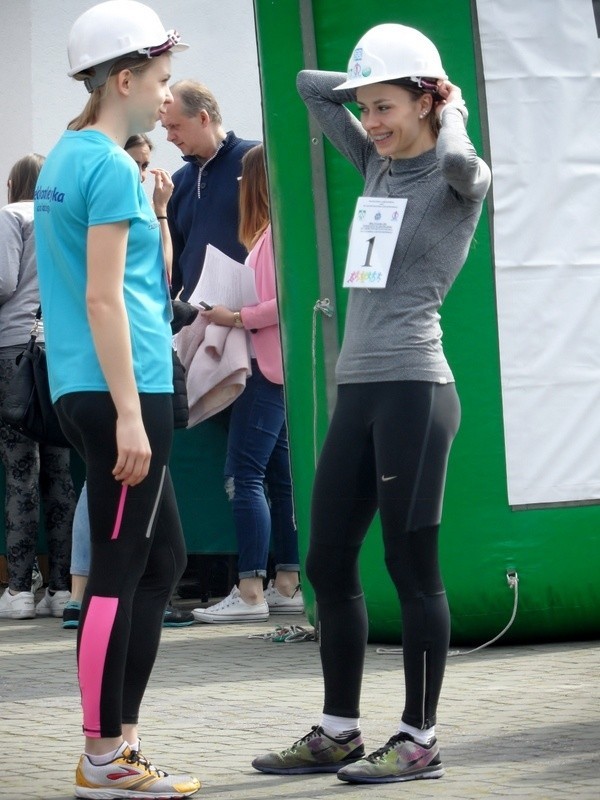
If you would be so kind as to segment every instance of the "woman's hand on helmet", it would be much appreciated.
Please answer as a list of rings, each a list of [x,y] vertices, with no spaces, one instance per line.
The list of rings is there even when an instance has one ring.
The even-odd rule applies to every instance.
[[[436,114],[440,119],[445,108],[454,107],[458,109],[462,114],[466,125],[468,118],[468,110],[462,96],[461,89],[447,80],[439,80],[437,90],[442,99],[436,106]]]

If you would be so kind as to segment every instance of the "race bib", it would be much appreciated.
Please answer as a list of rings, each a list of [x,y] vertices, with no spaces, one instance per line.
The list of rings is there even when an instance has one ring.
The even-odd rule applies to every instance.
[[[396,244],[399,234],[407,202],[407,198],[392,198],[358,197],[352,225],[343,286],[347,288],[385,288]]]

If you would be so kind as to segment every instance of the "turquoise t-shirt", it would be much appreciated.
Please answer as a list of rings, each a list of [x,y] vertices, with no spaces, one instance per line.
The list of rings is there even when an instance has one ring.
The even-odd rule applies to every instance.
[[[34,221],[37,261],[51,393],[53,402],[67,392],[109,390],[97,357],[87,316],[86,301],[86,247],[88,227],[129,220],[129,230],[124,278],[124,297],[129,322],[135,379],[139,393],[168,393],[173,392],[170,318],[171,310],[159,225],[142,187],[137,166],[131,157],[107,136],[97,131],[66,131],[47,157],[39,176],[34,197]]]

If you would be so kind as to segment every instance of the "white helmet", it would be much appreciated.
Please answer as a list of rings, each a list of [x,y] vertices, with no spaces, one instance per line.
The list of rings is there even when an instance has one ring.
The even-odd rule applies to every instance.
[[[89,9],[78,17],[71,29],[68,42],[69,76],[73,76],[95,67],[92,76],[86,76],[85,84],[89,92],[106,82],[110,69],[116,60],[125,55],[136,53],[152,58],[170,50],[178,51],[186,49],[190,46],[179,42],[180,36],[175,30],[167,31],[154,10],[135,0],[108,0]]]
[[[387,23],[373,27],[362,36],[354,49],[348,65],[348,79],[336,88],[337,90],[354,89],[361,86],[403,78],[407,78],[420,85],[420,78],[447,79],[438,50],[432,42],[418,30],[399,24]]]

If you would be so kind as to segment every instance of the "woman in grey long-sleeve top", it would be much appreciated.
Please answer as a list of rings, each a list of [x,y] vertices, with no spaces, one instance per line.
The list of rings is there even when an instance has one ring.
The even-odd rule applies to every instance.
[[[438,562],[438,537],[448,454],[460,420],[460,407],[453,376],[442,349],[439,308],[465,261],[490,181],[490,169],[477,155],[465,130],[467,111],[458,88],[448,81],[435,46],[417,30],[390,23],[371,29],[361,38],[350,60],[347,80],[339,73],[304,71],[297,76],[300,95],[330,141],[365,177],[364,197],[407,199],[384,288],[350,288],[343,342],[336,370],[338,393],[336,407],[319,461],[313,492],[311,541],[305,569],[318,599],[325,699],[321,723],[287,750],[258,757],[252,765],[261,771],[279,773],[335,772],[342,781],[374,783],[438,777],[444,775],[435,734],[436,711],[442,684],[449,641],[450,616]],[[381,516],[387,568],[397,590],[402,609],[405,703],[397,731],[383,747],[366,757],[360,732],[359,703],[368,624],[358,567],[358,553],[376,510]],[[358,102],[360,121],[343,105],[351,101]]]
[[[70,595],[69,567],[71,546],[71,531],[75,502],[75,496],[70,469],[70,453],[69,449],[36,443],[0,420],[0,459],[5,469],[6,483],[4,510],[9,586],[0,597],[0,618],[27,619],[37,616],[59,616]],[[17,368],[15,360],[28,342],[40,301],[33,229],[33,199],[35,186],[44,158],[36,154],[27,154],[13,165],[8,178],[8,204],[0,208],[0,402],[4,399],[7,387]],[[32,587],[32,572],[35,560],[41,505],[44,512],[44,524],[49,556],[49,585],[43,597],[36,605]]]

